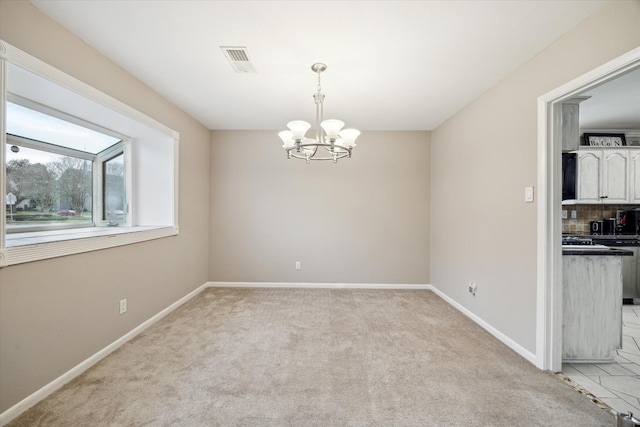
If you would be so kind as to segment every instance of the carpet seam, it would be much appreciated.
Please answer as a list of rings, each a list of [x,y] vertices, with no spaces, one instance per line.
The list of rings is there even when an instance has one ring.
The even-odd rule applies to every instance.
[[[594,405],[603,410],[610,413],[611,415],[615,417],[617,416],[617,412],[606,403],[583,387],[578,384],[572,380],[568,376],[561,372],[555,373],[555,375],[571,387],[580,394],[584,396],[591,401]]]

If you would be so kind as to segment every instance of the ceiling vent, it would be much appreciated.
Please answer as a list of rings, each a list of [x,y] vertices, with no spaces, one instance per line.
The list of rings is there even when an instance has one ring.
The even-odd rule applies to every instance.
[[[237,73],[257,73],[256,67],[252,64],[248,54],[248,51],[246,47],[238,46],[221,46],[221,48],[232,67]]]

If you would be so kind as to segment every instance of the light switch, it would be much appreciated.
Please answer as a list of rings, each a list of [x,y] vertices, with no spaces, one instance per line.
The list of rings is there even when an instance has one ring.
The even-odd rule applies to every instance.
[[[530,203],[534,201],[534,187],[525,187],[525,202]]]

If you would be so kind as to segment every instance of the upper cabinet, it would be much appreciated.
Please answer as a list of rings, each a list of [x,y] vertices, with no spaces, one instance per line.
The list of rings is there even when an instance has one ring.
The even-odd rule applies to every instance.
[[[640,149],[582,149],[577,152],[576,198],[578,203],[588,204],[601,203],[615,204],[634,203],[640,203]]]
[[[585,150],[577,152],[577,166],[576,189],[576,198],[579,203],[601,203],[603,190],[602,189],[602,151]]]
[[[603,151],[602,160],[603,167],[602,170],[603,198],[605,203],[625,203],[629,202],[629,162],[630,150],[612,151]]]
[[[629,199],[630,203],[640,203],[640,150],[630,150],[629,155],[630,179],[629,178],[630,186],[630,194]]]

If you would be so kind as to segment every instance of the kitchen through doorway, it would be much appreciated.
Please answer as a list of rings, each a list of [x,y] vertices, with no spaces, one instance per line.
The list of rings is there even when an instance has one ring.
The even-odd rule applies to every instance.
[[[562,182],[561,130],[559,127],[562,102],[578,96],[588,90],[604,84],[640,67],[640,47],[625,54],[538,98],[538,188],[539,198],[537,220],[538,231],[537,254],[538,273],[536,359],[536,365],[541,369],[557,372],[562,371],[562,250],[561,246],[562,234],[561,202]]]

